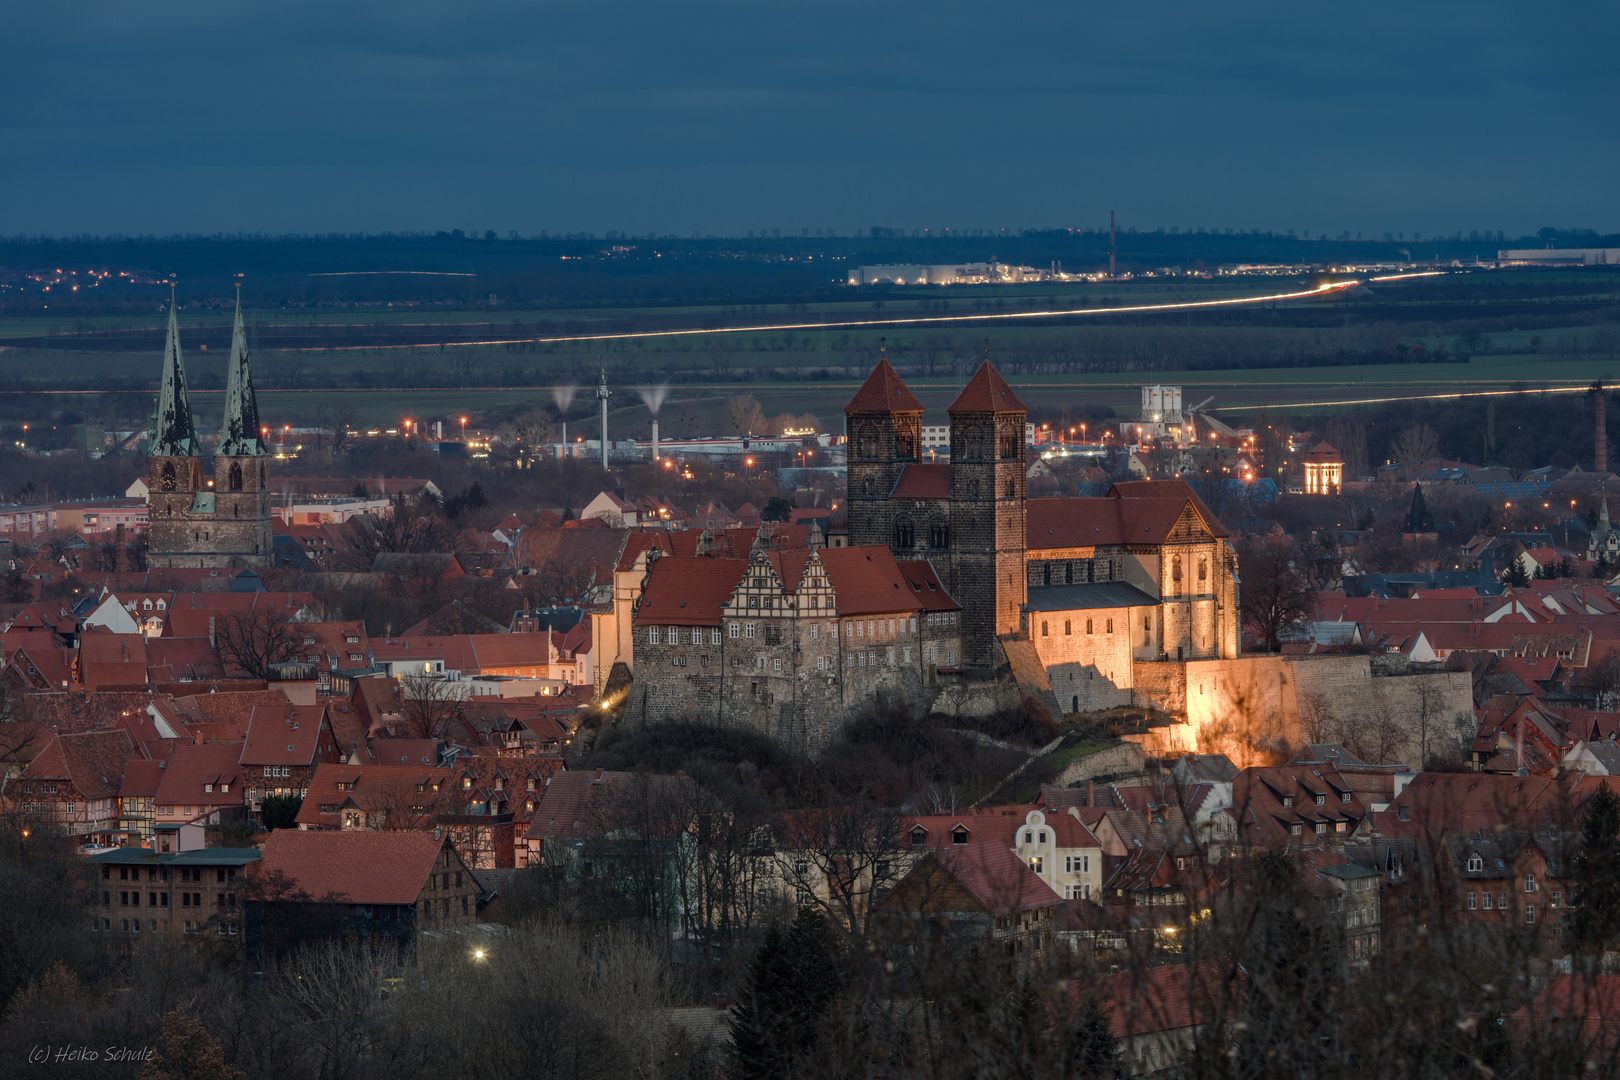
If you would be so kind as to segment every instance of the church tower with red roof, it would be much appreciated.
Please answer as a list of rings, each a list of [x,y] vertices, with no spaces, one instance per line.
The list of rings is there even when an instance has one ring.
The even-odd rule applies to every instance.
[[[963,666],[985,668],[993,665],[995,638],[1020,630],[1020,613],[1027,596],[1025,563],[1026,529],[1025,406],[987,358],[948,409],[950,424],[951,592],[962,606]]]
[[[884,356],[843,411],[846,415],[849,541],[851,545],[891,545],[894,539],[892,497],[903,470],[919,458],[923,407]]]

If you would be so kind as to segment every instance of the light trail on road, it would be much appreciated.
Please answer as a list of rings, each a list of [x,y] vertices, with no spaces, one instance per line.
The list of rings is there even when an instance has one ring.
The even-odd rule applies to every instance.
[[[700,328],[517,338],[490,340],[339,346],[312,346],[276,351],[323,352],[495,346],[526,344],[548,344],[712,335],[992,322],[1023,319],[1058,319],[1228,307],[1320,298],[1360,284],[1359,279],[1326,283],[1309,290],[1252,297],[1060,311],[1037,311],[880,319],[847,320],[774,324],[725,328]]]

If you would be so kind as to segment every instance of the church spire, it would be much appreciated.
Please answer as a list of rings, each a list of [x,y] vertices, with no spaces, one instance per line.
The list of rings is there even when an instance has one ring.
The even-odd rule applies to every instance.
[[[176,303],[171,285],[171,302],[160,394],[149,455],[162,457],[185,456],[201,457],[201,450],[196,435],[188,398],[178,330]]]
[[[221,440],[217,453],[229,456],[256,456],[265,453],[260,440],[260,426],[251,374],[249,352],[243,323],[239,285],[227,379],[226,406]]]

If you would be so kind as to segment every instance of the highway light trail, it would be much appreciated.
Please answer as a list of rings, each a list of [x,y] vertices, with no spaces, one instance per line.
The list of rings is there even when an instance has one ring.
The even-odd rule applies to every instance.
[[[736,334],[971,323],[1036,319],[1056,320],[1070,318],[1218,308],[1320,298],[1360,284],[1358,278],[1324,284],[1308,290],[1251,297],[1059,311],[1035,311],[880,319],[869,319],[771,324],[725,328],[699,328],[468,341],[452,341],[380,345],[312,346],[280,351],[323,352],[545,344]]]
[[[1540,394],[1590,393],[1590,383],[1576,386],[1468,391],[1441,393],[1419,393],[1379,397],[1335,399],[1285,402],[1267,402],[1265,408],[1304,408],[1395,403],[1414,400],[1445,401],[1484,397],[1503,397]],[[1256,406],[1233,405],[1210,408],[1208,412],[1231,412],[1254,411]]]

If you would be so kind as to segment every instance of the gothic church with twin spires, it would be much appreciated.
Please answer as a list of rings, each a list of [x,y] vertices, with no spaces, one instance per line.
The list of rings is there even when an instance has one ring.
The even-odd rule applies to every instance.
[[[272,514],[266,464],[241,307],[238,299],[228,368],[225,416],[220,439],[208,471],[189,400],[175,307],[171,301],[159,399],[148,448],[148,564],[153,567],[259,567],[271,564],[273,549]]]

